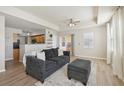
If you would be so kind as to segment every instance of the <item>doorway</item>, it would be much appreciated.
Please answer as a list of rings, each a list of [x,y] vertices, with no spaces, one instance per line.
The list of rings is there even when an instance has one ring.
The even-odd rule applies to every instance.
[[[72,34],[68,34],[66,35],[60,36],[59,41],[59,48],[64,51],[70,51],[70,55],[73,56],[74,54],[73,41],[74,35]]]
[[[19,34],[15,33],[13,33],[13,61],[15,62],[19,62],[20,56],[20,43]]]

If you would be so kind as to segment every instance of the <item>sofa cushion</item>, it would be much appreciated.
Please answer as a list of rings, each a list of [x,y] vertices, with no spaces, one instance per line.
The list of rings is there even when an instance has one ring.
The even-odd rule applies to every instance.
[[[53,56],[56,57],[58,56],[58,48],[53,48],[52,50],[54,54]]]
[[[51,60],[55,62],[57,62],[55,63],[59,66],[61,66],[67,63],[66,59],[64,59],[58,56],[58,57],[51,58],[48,60]]]
[[[54,54],[52,49],[46,49],[48,50],[43,50],[44,53],[45,51],[45,59],[48,60],[53,57],[54,57]]]
[[[50,70],[54,68],[56,68],[56,62],[50,61],[48,61],[45,63],[46,71]]]

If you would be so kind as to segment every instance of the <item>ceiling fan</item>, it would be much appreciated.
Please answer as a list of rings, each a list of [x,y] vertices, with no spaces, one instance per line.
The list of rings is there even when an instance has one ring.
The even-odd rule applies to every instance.
[[[73,27],[77,25],[77,23],[81,22],[79,21],[74,21],[72,18],[70,19],[69,20],[68,26],[71,27]]]

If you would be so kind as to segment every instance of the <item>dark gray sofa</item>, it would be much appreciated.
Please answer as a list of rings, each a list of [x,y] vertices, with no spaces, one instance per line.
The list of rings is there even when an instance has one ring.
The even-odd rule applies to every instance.
[[[43,83],[45,79],[57,70],[66,64],[70,62],[70,56],[66,55],[64,55],[58,56],[58,48],[53,48],[55,49],[50,49],[44,50],[41,52],[45,52],[46,61],[44,61],[40,59],[39,59],[35,56],[26,56],[26,73],[31,76],[39,80]]]

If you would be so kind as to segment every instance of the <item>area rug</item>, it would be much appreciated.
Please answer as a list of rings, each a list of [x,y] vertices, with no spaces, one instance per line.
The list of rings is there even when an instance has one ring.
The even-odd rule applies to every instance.
[[[67,64],[61,68],[46,79],[45,80],[43,84],[39,81],[34,84],[34,85],[39,86],[85,86],[80,82],[78,81],[73,79],[69,80],[67,77],[67,65],[69,64]],[[89,78],[87,84],[87,86],[95,86],[96,84],[96,66],[95,62],[91,62],[91,70]]]

